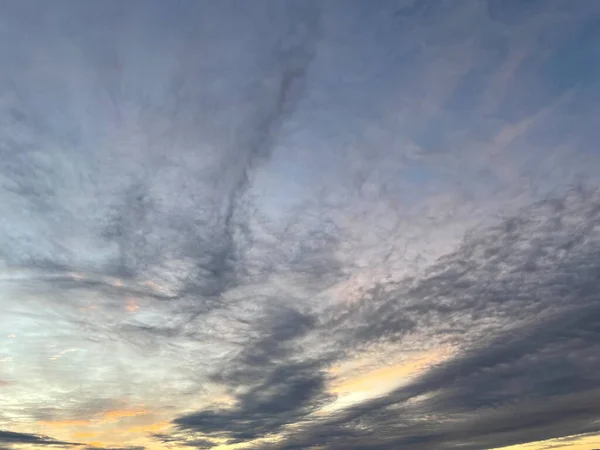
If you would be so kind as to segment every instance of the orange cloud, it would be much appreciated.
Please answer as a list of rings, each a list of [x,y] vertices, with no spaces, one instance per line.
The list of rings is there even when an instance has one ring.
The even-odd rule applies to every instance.
[[[44,429],[43,433],[57,437],[62,440],[82,442],[91,447],[116,447],[126,443],[132,445],[143,445],[147,447],[148,434],[164,431],[170,426],[170,422],[163,420],[158,422],[155,415],[159,413],[146,408],[141,404],[126,406],[124,402],[121,407],[100,412],[89,418],[83,419],[39,421],[38,425]]]
[[[164,421],[126,428],[112,427],[109,429],[103,429],[95,431],[79,431],[71,434],[70,439],[80,441],[87,441],[93,439],[95,440],[86,444],[91,446],[106,447],[110,447],[117,443],[121,444],[125,441],[130,442],[145,438],[148,433],[155,433],[163,431],[170,426],[170,422]],[[118,441],[112,440],[118,435]]]
[[[153,412],[145,409],[133,409],[122,409],[108,410],[99,414],[96,418],[90,419],[59,420],[55,421],[39,421],[39,425],[47,427],[86,427],[100,424],[116,422],[124,418],[134,417],[147,415]],[[150,430],[153,427],[164,427],[167,422],[162,422],[143,426],[135,427],[124,431],[142,431],[148,426]]]
[[[123,418],[133,417],[150,414],[151,411],[143,409],[119,409],[115,410],[111,410],[105,411],[102,415],[101,422],[112,422],[117,421]]]
[[[170,422],[157,422],[159,423],[154,423],[146,425],[139,426],[127,428],[122,432],[129,433],[138,433],[157,432],[161,431],[170,426]]]
[[[129,297],[128,299],[127,297],[126,310],[129,312],[134,312],[138,310],[139,309],[139,305],[135,298]]]
[[[42,421],[38,422],[40,425],[50,427],[67,427],[88,426],[91,422],[88,420],[62,420],[60,421]]]
[[[81,440],[97,437],[102,433],[96,432],[77,432],[72,435],[74,439]]]

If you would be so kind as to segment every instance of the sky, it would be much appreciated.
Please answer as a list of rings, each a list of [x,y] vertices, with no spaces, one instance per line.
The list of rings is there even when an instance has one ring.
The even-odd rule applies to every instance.
[[[600,2],[592,0],[252,0],[103,0],[2,0],[0,10],[0,450],[61,449],[84,450],[371,450],[424,449],[589,450],[600,448],[600,108]]]

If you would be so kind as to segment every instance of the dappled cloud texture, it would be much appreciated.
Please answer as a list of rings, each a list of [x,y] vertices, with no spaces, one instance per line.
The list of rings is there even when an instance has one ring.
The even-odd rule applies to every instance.
[[[399,1],[311,0],[140,1],[6,0],[0,7],[0,449],[68,448],[106,450],[214,449],[283,450],[492,449],[600,449],[600,127],[600,3],[594,1],[540,0]]]

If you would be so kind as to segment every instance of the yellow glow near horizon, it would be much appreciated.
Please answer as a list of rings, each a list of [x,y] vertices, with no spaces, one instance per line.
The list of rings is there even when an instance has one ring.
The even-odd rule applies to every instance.
[[[585,435],[578,435],[533,442],[524,444],[520,444],[494,449],[497,450],[547,450],[551,449],[574,450],[591,450],[600,448],[600,434],[591,435],[587,434]]]
[[[374,366],[368,357],[355,360],[343,366],[334,367],[330,371],[336,378],[329,391],[338,396],[337,400],[324,408],[321,412],[325,413],[382,395],[402,385],[422,373],[431,366],[439,363],[448,358],[452,352],[446,348],[442,348],[417,353],[396,364],[364,371],[359,369]],[[359,375],[352,375],[358,371]]]

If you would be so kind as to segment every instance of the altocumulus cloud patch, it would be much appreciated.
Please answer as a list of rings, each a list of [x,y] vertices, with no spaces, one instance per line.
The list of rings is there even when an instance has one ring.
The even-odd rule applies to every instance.
[[[597,107],[600,6],[594,2],[521,2],[341,1],[105,2],[94,4],[63,0],[48,4],[34,1],[4,2],[0,8],[0,407],[0,446],[14,450],[44,447],[119,449],[206,448],[230,449],[466,449],[593,445],[598,432],[600,213]]]

